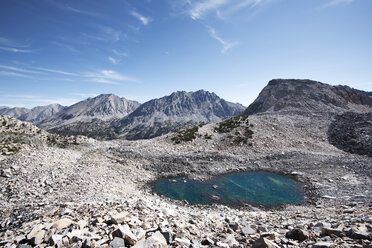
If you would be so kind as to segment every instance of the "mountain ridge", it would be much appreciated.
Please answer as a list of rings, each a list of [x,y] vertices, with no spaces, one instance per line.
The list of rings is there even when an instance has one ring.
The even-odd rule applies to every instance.
[[[224,119],[241,113],[245,107],[240,104],[235,104],[227,101],[219,97],[214,93],[203,90],[199,90],[194,92],[179,91],[171,93],[171,95],[151,100],[143,104],[129,115],[121,120],[113,123],[116,131],[122,137],[129,139],[134,139],[151,138],[192,125],[202,123],[218,122]]]
[[[328,112],[351,111],[361,111],[366,110],[372,107],[372,97],[359,91],[346,86],[333,86],[316,81],[305,79],[274,79],[269,82],[267,86],[263,88],[259,95],[253,103],[248,106],[244,113],[250,115],[265,112],[299,111],[304,112]]]

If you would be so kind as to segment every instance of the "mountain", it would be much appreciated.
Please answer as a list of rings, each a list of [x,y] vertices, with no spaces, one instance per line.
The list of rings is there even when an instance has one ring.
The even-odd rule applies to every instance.
[[[96,137],[110,138],[110,122],[115,119],[120,119],[132,112],[140,105],[140,103],[122,98],[119,97],[113,94],[102,94],[95,97],[84,100],[62,110],[51,118],[40,123],[39,126],[47,129],[53,132],[64,134],[81,134]]]
[[[113,123],[116,132],[121,137],[128,139],[141,139],[154,137],[192,125],[203,123],[218,122],[229,117],[240,114],[244,111],[244,106],[225,101],[215,94],[202,90],[194,92],[189,92],[181,91],[175,92],[168,96],[151,100],[143,104],[128,116],[120,120]]]
[[[10,107],[1,106],[0,109],[0,115],[5,115],[13,117],[18,118],[23,115],[31,111],[31,110],[26,108],[20,107],[8,108]]]
[[[284,79],[276,79],[270,81],[266,87],[261,92],[257,98],[244,112],[245,114],[250,115],[263,112],[281,112],[286,111],[309,112],[332,112],[334,113],[342,111],[362,111],[372,107],[372,97],[359,91],[346,86],[333,86],[319,82],[310,80]]]
[[[18,117],[19,120],[30,122],[34,124],[37,124],[51,117],[65,108],[64,106],[57,104],[49,104],[51,105],[43,106],[38,106],[33,108],[28,112]]]

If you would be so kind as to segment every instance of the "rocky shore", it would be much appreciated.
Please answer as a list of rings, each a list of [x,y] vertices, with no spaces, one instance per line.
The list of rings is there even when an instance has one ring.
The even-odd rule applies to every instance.
[[[9,247],[211,247],[372,247],[372,209],[371,188],[372,162],[371,157],[344,152],[328,143],[327,129],[332,120],[315,115],[260,114],[249,117],[254,133],[251,146],[233,144],[226,138],[228,134],[214,133],[214,124],[206,125],[199,129],[197,138],[193,141],[174,144],[169,135],[149,140],[133,141],[116,140],[103,142],[88,140],[83,144],[61,148],[53,146],[28,147],[13,155],[0,157],[0,246]],[[288,205],[272,209],[256,206],[233,208],[217,204],[209,206],[190,205],[186,202],[167,199],[152,192],[147,183],[160,177],[183,175],[193,178],[204,179],[222,172],[266,170],[292,175],[306,184],[306,203],[299,206]],[[207,140],[205,135],[213,137]]]

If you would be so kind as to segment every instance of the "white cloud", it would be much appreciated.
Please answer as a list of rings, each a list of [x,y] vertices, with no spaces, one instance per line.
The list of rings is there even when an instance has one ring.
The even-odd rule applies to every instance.
[[[59,74],[73,76],[78,76],[78,74],[65,71],[57,70],[43,67],[27,66],[33,69],[34,69],[42,71],[54,73]]]
[[[339,5],[345,5],[350,4],[356,0],[332,0],[330,1],[324,5],[323,6],[324,8],[331,7]]]
[[[236,41],[234,42],[229,42],[221,38],[218,34],[214,28],[210,27],[208,27],[209,31],[210,34],[212,38],[213,38],[222,44],[223,47],[221,51],[222,54],[226,53],[229,50],[233,47],[239,44],[240,43]]]
[[[121,61],[119,60],[114,58],[110,56],[109,55],[108,60],[114,64],[115,65],[116,65]]]
[[[17,53],[32,53],[37,51],[38,50],[22,49],[12,47],[8,47],[0,46],[0,50],[12,52]]]
[[[131,12],[132,16],[136,17],[139,21],[141,21],[144,26],[145,24],[145,26],[149,24],[150,21],[151,23],[152,19],[150,17],[146,17],[135,11],[133,11]]]
[[[63,10],[79,14],[82,14],[95,17],[101,16],[101,14],[94,12],[85,10],[72,7],[68,5],[64,5],[58,2],[58,1],[53,0],[49,0],[47,1],[56,7],[61,8],[59,9]]]
[[[120,56],[124,56],[125,57],[129,55],[125,52],[121,52],[115,49],[113,49],[112,52],[116,55]]]
[[[91,72],[84,74],[84,77],[88,78],[87,80],[89,81],[106,84],[119,84],[122,82],[130,81],[135,82],[136,82],[136,80],[132,78],[126,76],[116,71],[112,70],[101,70],[101,71],[93,73]]]
[[[36,74],[40,74],[43,72],[33,70],[29,70],[17,67],[4,65],[0,65],[0,68],[9,70],[14,71],[26,73]]]
[[[189,12],[191,18],[195,20],[200,19],[209,12],[212,11],[216,10],[220,7],[228,3],[230,1],[226,0],[205,0],[200,2],[199,2],[192,6],[192,7]],[[192,4],[191,2],[188,4]]]
[[[7,71],[0,71],[0,77],[1,75],[4,76],[9,76],[18,77],[29,78],[33,78],[32,76],[26,75],[22,73],[13,72]]]

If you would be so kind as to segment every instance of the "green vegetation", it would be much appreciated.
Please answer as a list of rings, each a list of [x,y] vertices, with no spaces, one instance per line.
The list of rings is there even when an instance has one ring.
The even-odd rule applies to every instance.
[[[234,143],[239,144],[244,143],[242,144],[247,144],[252,147],[252,143],[248,144],[248,140],[252,138],[253,136],[253,131],[249,128],[254,126],[253,125],[249,123],[248,116],[246,115],[239,115],[230,118],[219,123],[217,125],[214,129],[216,132],[221,133],[230,133],[227,137],[228,139],[233,140]]]
[[[191,141],[195,139],[196,137],[197,131],[198,133],[199,126],[195,126],[188,128],[178,131],[175,136],[170,139],[175,142],[177,144],[181,143],[183,141]]]
[[[239,116],[235,116],[221,122],[217,124],[217,127],[215,127],[215,131],[216,131],[219,133],[228,133],[232,131],[234,129],[239,127],[244,124],[248,124],[248,116],[246,115],[237,115]]]
[[[208,135],[207,132],[204,136],[205,139],[212,139],[212,135]]]

